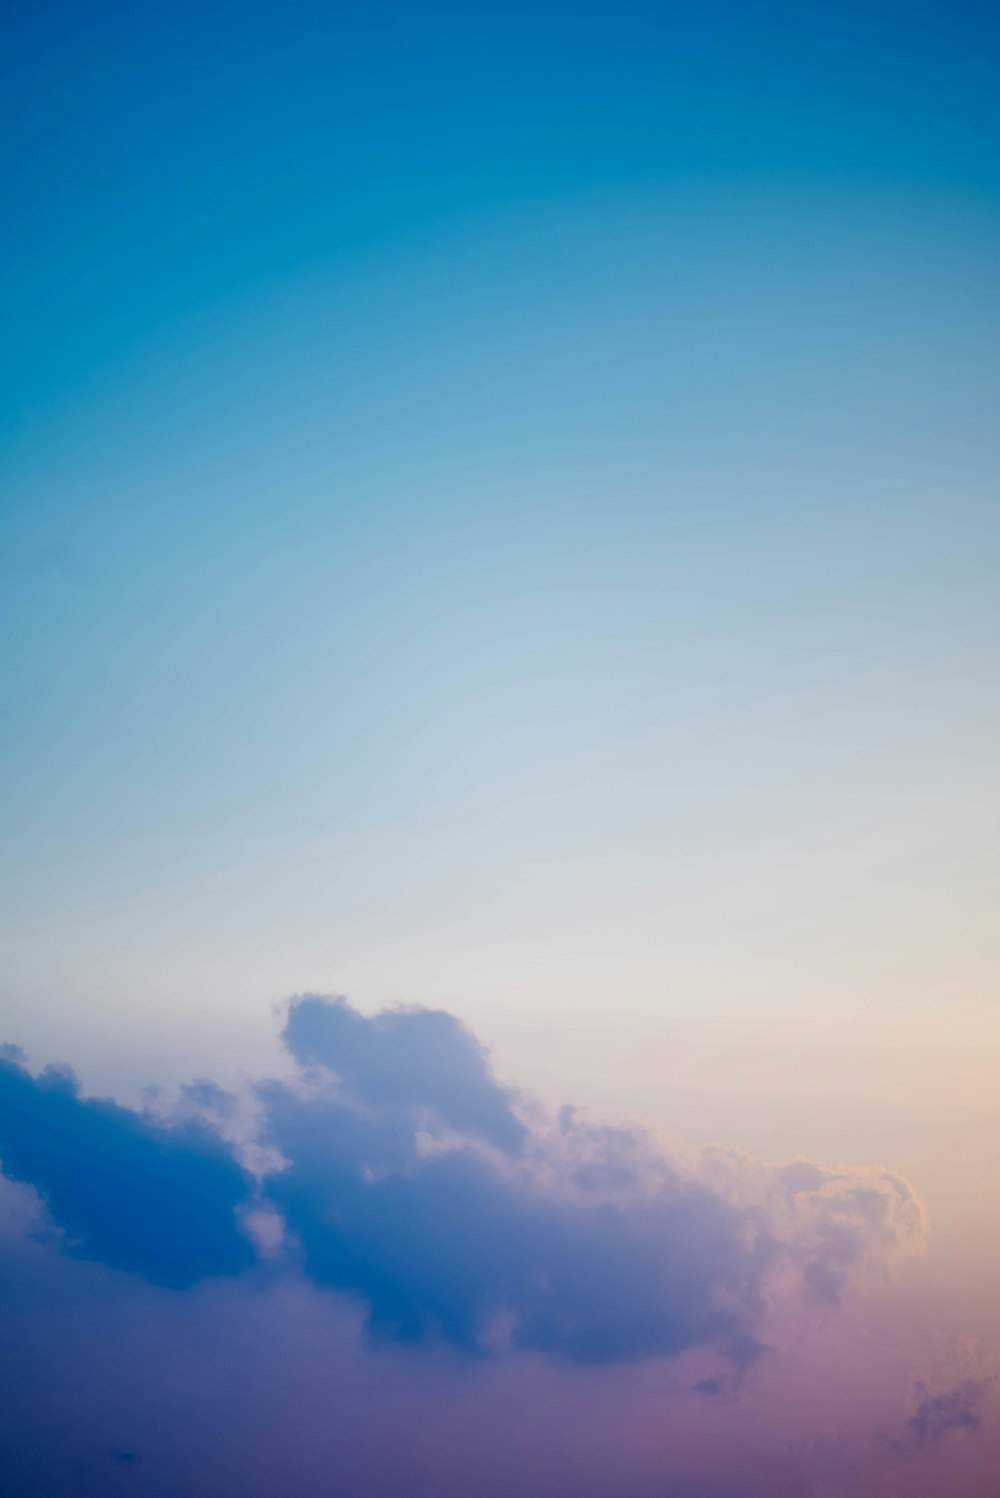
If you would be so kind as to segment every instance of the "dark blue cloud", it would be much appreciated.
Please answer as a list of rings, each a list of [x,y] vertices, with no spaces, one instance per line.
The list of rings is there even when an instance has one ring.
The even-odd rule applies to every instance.
[[[328,1096],[302,1097],[290,1089],[273,1087],[265,1095],[271,1140],[290,1163],[269,1181],[267,1190],[302,1246],[304,1272],[317,1283],[362,1296],[369,1308],[369,1325],[375,1333],[411,1341],[445,1340],[472,1352],[487,1351],[507,1318],[510,1343],[578,1361],[597,1362],[676,1353],[698,1343],[737,1338],[756,1288],[760,1264],[741,1247],[739,1216],[699,1187],[663,1180],[653,1192],[622,1201],[550,1180],[543,1169],[510,1171],[488,1154],[462,1146],[422,1155],[415,1140],[359,1117]],[[735,1303],[724,1309],[717,1296],[724,1286]]]
[[[272,1084],[261,1087],[268,1141],[288,1163],[265,1187],[301,1248],[303,1272],[316,1283],[362,1297],[373,1334],[414,1342],[442,1340],[476,1354],[504,1344],[586,1364],[675,1355],[691,1347],[715,1342],[744,1364],[756,1349],[751,1329],[770,1249],[764,1232],[747,1248],[746,1217],[699,1183],[682,1179],[640,1132],[593,1127],[564,1109],[555,1128],[529,1131],[514,1113],[514,1099],[496,1082],[482,1049],[451,1016],[429,1010],[390,1011],[367,1020],[344,1004],[311,997],[293,1004],[284,1038],[297,1058],[316,1067],[309,1086]]]
[[[235,1274],[253,1263],[254,1249],[238,1227],[235,1211],[247,1196],[251,1182],[223,1141],[202,1123],[190,1120],[174,1128],[108,1100],[81,1098],[73,1073],[53,1067],[33,1078],[15,1053],[0,1059],[0,1158],[5,1176],[32,1186],[43,1197],[67,1253],[141,1275],[154,1283],[182,1289],[207,1276]]]

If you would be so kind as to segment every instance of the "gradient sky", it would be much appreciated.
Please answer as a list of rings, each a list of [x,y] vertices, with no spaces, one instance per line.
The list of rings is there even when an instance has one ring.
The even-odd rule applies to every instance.
[[[988,1319],[961,1299],[1000,1253],[1000,1170],[999,701],[1000,26],[984,4],[337,4],[39,4],[11,9],[3,48],[0,453],[3,866],[0,905],[0,1037],[77,1068],[85,1086],[135,1102],[143,1086],[209,1075],[230,1086],[277,1064],[271,1004],[299,992],[344,993],[367,1015],[389,1003],[440,1005],[489,1045],[499,1072],[553,1106],[569,1100],[701,1143],[902,1170],[930,1210],[932,1271],[954,1288],[956,1338]]]

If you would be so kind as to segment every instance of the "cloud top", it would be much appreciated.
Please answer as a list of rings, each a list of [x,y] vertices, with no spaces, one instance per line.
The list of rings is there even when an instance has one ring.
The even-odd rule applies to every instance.
[[[304,1066],[318,1065],[338,1075],[345,1096],[384,1117],[415,1122],[423,1112],[455,1131],[480,1138],[507,1153],[517,1153],[527,1132],[515,1113],[513,1095],[495,1080],[486,1053],[474,1036],[453,1016],[445,1011],[413,1008],[387,1009],[367,1019],[341,998],[331,1000],[307,994],[292,1002],[282,1039],[293,1056]]]

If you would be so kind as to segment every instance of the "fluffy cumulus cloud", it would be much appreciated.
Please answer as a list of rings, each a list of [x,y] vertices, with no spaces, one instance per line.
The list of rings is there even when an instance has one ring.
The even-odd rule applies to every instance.
[[[9,1047],[0,1061],[0,1160],[9,1179],[32,1185],[44,1199],[65,1252],[138,1274],[155,1283],[184,1289],[207,1275],[232,1275],[250,1267],[254,1254],[234,1215],[250,1191],[251,1179],[216,1132],[195,1120],[171,1128],[108,1100],[83,1100],[71,1071],[51,1066],[34,1078],[13,1046]]]
[[[805,1164],[770,1174],[734,1152],[683,1165],[644,1131],[596,1125],[567,1107],[553,1119],[534,1113],[498,1083],[479,1044],[451,1015],[424,1011],[388,1012],[367,1020],[345,1005],[307,997],[292,1007],[284,1038],[304,1070],[293,1081],[260,1086],[264,1137],[284,1164],[265,1180],[264,1193],[280,1213],[305,1275],[317,1284],[361,1297],[373,1335],[420,1342],[445,1341],[478,1356],[511,1347],[583,1364],[675,1356],[696,1347],[714,1347],[737,1372],[756,1358],[767,1288],[798,1265],[802,1293],[834,1299],[846,1277],[917,1240],[923,1224],[919,1204],[906,1182],[881,1171],[842,1177]]]
[[[781,1381],[807,1329],[814,1346],[924,1240],[923,1211],[909,1183],[888,1169],[832,1169],[805,1160],[769,1165],[722,1146],[685,1154],[643,1129],[600,1124],[568,1107],[553,1115],[499,1082],[479,1042],[450,1014],[413,1008],[364,1017],[343,1001],[306,997],[291,1004],[284,1033],[288,1071],[235,1098],[206,1078],[185,1086],[172,1109],[143,1112],[84,1096],[68,1071],[33,1072],[13,1047],[0,1057],[0,1158],[7,1181],[1,1256],[11,1333],[0,1356],[0,1376],[20,1433],[0,1448],[0,1478],[26,1494],[243,1491],[459,1493],[473,1480],[481,1491],[623,1493],[622,1478],[602,1465],[600,1430],[633,1419],[628,1492],[753,1492],[788,1493],[867,1491],[839,1439],[803,1448],[802,1433],[761,1442],[760,1399],[781,1411]],[[873,1458],[903,1467],[916,1450],[979,1438],[990,1386],[971,1379],[945,1394],[922,1393],[903,1442],[872,1439]],[[520,1467],[505,1446],[485,1474],[468,1468],[493,1448],[495,1421],[520,1420]],[[378,1450],[380,1422],[414,1447],[405,1479]],[[271,1441],[244,1469],[249,1418]],[[467,1420],[446,1456],[442,1423],[466,1407]],[[206,1398],[193,1409],[175,1385],[193,1377]],[[60,1441],[45,1440],[56,1408],[68,1424]],[[294,1471],[274,1463],[291,1438],[298,1454]],[[134,1407],[133,1389],[150,1384],[145,1407]],[[83,1392],[72,1371],[97,1368]]]

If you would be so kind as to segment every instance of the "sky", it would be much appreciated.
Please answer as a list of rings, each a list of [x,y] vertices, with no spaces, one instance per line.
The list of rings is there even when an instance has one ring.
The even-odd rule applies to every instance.
[[[1000,1445],[1000,1054],[997,382],[1000,371],[1000,26],[984,4],[643,3],[69,5],[44,0],[9,10],[1,66],[0,811],[0,1039],[15,1048],[0,1065],[0,1249],[12,1335],[0,1379],[18,1419],[0,1442],[0,1474],[27,1498],[237,1489],[251,1494],[570,1493],[590,1498],[807,1498],[993,1498]]]

